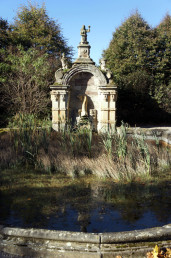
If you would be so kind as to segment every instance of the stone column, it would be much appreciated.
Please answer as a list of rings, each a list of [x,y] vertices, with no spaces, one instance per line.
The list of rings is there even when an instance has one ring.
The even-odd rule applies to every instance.
[[[106,131],[111,130],[114,126],[115,128],[116,118],[116,86],[102,86],[100,87],[99,88],[99,102],[98,119],[98,131]]]
[[[99,104],[100,104],[98,114],[99,114],[98,119],[98,131],[100,130],[104,131],[108,130],[108,122],[109,118],[108,116],[109,100],[109,93],[105,91],[101,91],[99,97],[99,101],[100,99]]]
[[[52,85],[51,87],[50,85],[51,91],[52,109],[52,127],[57,131],[64,129],[68,120],[68,116],[69,112],[68,108],[69,106],[69,86],[64,86],[60,85],[54,86],[56,85]]]
[[[110,95],[109,110],[109,119],[110,129],[112,129],[112,127],[115,127],[116,119],[116,105],[117,95],[115,90],[111,91],[110,90]]]

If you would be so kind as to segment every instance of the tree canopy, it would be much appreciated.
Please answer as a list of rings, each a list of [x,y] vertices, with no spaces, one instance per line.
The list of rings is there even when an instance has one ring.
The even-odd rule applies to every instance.
[[[155,80],[156,84],[155,93],[155,97],[158,102],[162,107],[170,113],[171,113],[171,104],[170,100],[171,98],[171,67],[171,17],[168,13],[166,15],[159,25],[156,29],[157,34],[156,41],[156,55],[157,59],[155,73]]]
[[[113,37],[108,48],[104,51],[103,55],[107,62],[107,66],[113,73],[113,79],[118,87],[118,111],[120,118],[118,119],[127,119],[127,122],[130,122],[134,115],[137,116],[137,121],[145,119],[149,114],[148,110],[152,111],[157,109],[167,113],[171,111],[171,105],[169,100],[171,93],[170,79],[171,63],[171,16],[167,14],[161,23],[155,28],[150,27],[137,11],[120,25],[113,34]],[[153,121],[154,113],[153,113],[149,120]],[[125,110],[125,105],[127,106],[127,110]],[[121,114],[122,112],[126,115]]]
[[[7,54],[7,50],[10,44],[10,28],[8,22],[0,17],[0,83],[5,81],[6,79],[7,74],[9,70],[9,66],[8,65],[5,61],[5,58]]]
[[[8,25],[8,22],[0,18],[0,120],[1,124],[7,122],[7,118],[14,115],[18,112],[33,113],[37,115],[45,116],[50,110],[50,102],[49,85],[54,82],[54,76],[55,72],[61,65],[60,57],[63,52],[70,63],[72,55],[72,47],[68,46],[67,40],[64,38],[61,27],[59,24],[48,16],[46,9],[43,4],[41,7],[28,1],[28,5],[21,6],[18,11],[13,24]]]
[[[9,26],[8,22],[1,17],[0,18],[0,49],[2,49],[6,48],[9,44],[9,36],[8,34],[9,30]]]
[[[8,110],[8,113],[14,113],[14,114],[19,112],[39,114],[46,113],[47,115],[48,108],[48,104],[50,101],[48,94],[48,89],[47,87],[48,83],[48,79],[50,71],[50,65],[48,61],[47,54],[43,54],[39,51],[31,47],[28,51],[24,51],[22,47],[19,49],[18,47],[14,57],[13,53],[9,53],[7,57],[7,61],[10,62],[11,68],[8,77],[8,82],[3,89],[3,96],[2,101],[6,106],[6,110]]]
[[[113,39],[111,41],[108,49],[104,53],[104,55],[107,60],[107,64],[113,73],[115,82],[117,82],[119,87],[136,87],[138,91],[142,87],[144,87],[144,81],[140,79],[140,75],[148,82],[147,78],[153,62],[152,57],[152,51],[153,53],[152,45],[152,41],[154,34],[152,30],[149,26],[144,20],[138,12],[128,18],[116,31],[113,35]],[[137,72],[138,74],[136,82],[134,80],[136,76],[131,75]],[[143,73],[139,73],[139,71],[143,71]]]
[[[25,50],[31,47],[37,48],[45,51],[49,54],[53,54],[57,57],[64,52],[67,57],[71,57],[72,53],[72,48],[67,45],[67,41],[63,37],[61,28],[59,24],[48,16],[45,6],[38,7],[29,2],[27,6],[23,6],[19,9],[13,26],[12,27],[12,36],[15,44],[17,45],[19,44],[23,46]]]

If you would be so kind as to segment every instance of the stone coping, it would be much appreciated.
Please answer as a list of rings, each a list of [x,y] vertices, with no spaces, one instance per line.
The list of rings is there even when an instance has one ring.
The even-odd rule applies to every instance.
[[[147,228],[148,229],[130,231],[105,233],[85,233],[81,232],[63,231],[54,230],[38,229],[29,228],[29,229],[18,228],[6,227],[2,225],[0,227],[0,236],[2,237],[6,236],[21,237],[33,238],[42,239],[46,239],[62,241],[78,242],[99,243],[103,244],[110,243],[129,243],[154,241],[171,239],[171,224],[168,224],[161,227]]]
[[[63,231],[39,229],[32,229],[13,228],[2,226],[0,226],[0,254],[3,253],[9,257],[44,257],[83,258],[89,258],[93,257],[102,258],[113,258],[119,255],[123,258],[132,257],[137,258],[142,258],[146,257],[146,253],[152,250],[157,243],[161,247],[171,247],[171,224],[169,224],[164,226],[140,230],[112,233],[89,233],[77,232]]]
[[[138,135],[136,136],[141,137],[143,134],[145,137],[145,139],[150,140],[155,140],[153,141],[159,140],[159,142],[164,143],[167,145],[171,145],[171,127],[129,127],[127,131],[127,134],[130,135]],[[120,127],[117,127],[117,130],[120,134]]]

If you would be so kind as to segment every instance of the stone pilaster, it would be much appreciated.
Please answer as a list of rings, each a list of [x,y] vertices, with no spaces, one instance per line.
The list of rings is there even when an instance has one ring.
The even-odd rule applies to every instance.
[[[69,86],[57,85],[52,85],[51,87],[50,85],[51,91],[52,110],[52,120],[53,128],[58,131],[66,127],[66,122],[67,122],[69,118],[69,109],[68,111],[69,103]]]
[[[116,101],[117,97],[116,92],[116,86],[112,85],[114,86],[103,86],[99,87],[99,102],[100,104],[98,112],[98,131],[104,131],[112,129],[114,126],[115,128],[116,114]]]

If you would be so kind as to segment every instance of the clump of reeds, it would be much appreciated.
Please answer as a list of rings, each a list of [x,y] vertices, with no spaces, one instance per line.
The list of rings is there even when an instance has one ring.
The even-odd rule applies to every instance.
[[[144,178],[148,178],[152,176],[157,169],[161,169],[161,164],[164,163],[165,167],[170,165],[170,156],[169,152],[167,148],[160,147],[158,139],[156,137],[156,143],[152,145],[148,143],[145,135],[143,134],[139,135],[135,134],[128,138],[127,130],[128,132],[128,125],[123,122],[118,130],[112,130],[114,131],[104,133],[101,135],[103,144],[110,161],[110,165],[105,174],[117,180],[122,180],[131,181],[138,177]],[[113,170],[110,168],[113,161]]]
[[[34,114],[26,114],[18,113],[12,120],[9,124],[11,138],[13,145],[14,150],[23,165],[32,165],[35,169],[38,165],[38,153],[40,148],[43,148],[46,153],[48,152],[49,139],[51,130],[51,123],[49,119],[45,119],[40,121]]]
[[[104,133],[99,134],[93,133],[90,127],[84,125],[79,127],[74,127],[68,126],[67,129],[60,132],[51,131],[51,124],[49,119],[41,121],[37,119],[34,115],[30,115],[18,114],[10,124],[11,143],[11,147],[7,146],[7,139],[0,147],[2,150],[0,156],[3,164],[7,164],[9,161],[8,157],[12,157],[15,152],[15,158],[13,158],[13,164],[20,164],[27,167],[31,165],[34,168],[38,168],[42,171],[58,173],[64,173],[73,176],[87,174],[91,173],[99,177],[110,177],[118,181],[131,181],[137,178],[149,178],[154,175],[157,170],[170,166],[170,153],[168,148],[161,148],[157,138],[156,144],[152,145],[147,143],[145,135],[136,135],[128,136],[128,125],[122,123],[121,127]],[[6,156],[5,152],[9,153]]]
[[[92,146],[92,131],[89,127],[85,126],[74,128],[68,126],[67,129],[62,131],[62,140],[63,140],[62,144],[63,148],[69,152],[74,156],[72,157],[83,156],[87,156],[90,158],[91,158]]]

